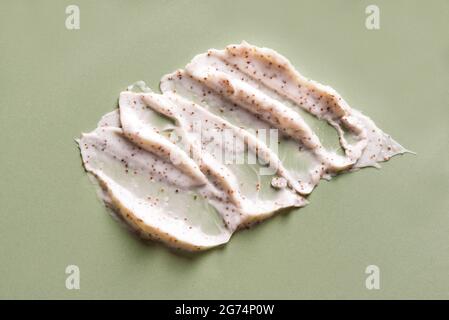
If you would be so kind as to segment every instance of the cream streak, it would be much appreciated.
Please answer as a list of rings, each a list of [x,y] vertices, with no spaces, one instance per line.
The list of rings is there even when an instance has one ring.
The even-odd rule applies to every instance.
[[[190,250],[202,250],[228,242],[233,232],[267,218],[282,209],[305,206],[308,202],[305,198],[323,178],[330,179],[337,174],[369,166],[378,167],[380,162],[407,151],[375,125],[371,119],[349,106],[334,89],[303,77],[287,59],[271,49],[259,48],[244,42],[238,45],[231,45],[222,50],[212,49],[195,57],[185,68],[164,76],[161,80],[161,94],[154,93],[140,81],[120,94],[119,110],[105,115],[93,132],[82,135],[78,141],[85,169],[95,178],[101,187],[103,200],[122,218],[143,236],[162,241],[174,247]]]

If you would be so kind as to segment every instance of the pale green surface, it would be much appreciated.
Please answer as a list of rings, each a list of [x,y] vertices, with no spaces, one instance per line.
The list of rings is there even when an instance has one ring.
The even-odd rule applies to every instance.
[[[0,8],[0,126],[2,132],[0,139],[0,298],[449,298],[449,131],[447,122],[449,117],[449,1],[201,1],[130,2],[106,1],[1,1]],[[182,66],[194,55],[212,47],[218,48],[243,39],[260,46],[271,47],[286,55],[306,76],[335,87],[350,104],[372,117],[379,126],[408,148],[419,153],[395,158],[378,170],[368,169],[319,184],[307,208],[279,216],[251,230],[237,233],[226,247],[193,257],[176,255],[159,244],[145,245],[129,234],[107,214],[82,168],[78,150],[73,140],[82,131],[90,131],[102,115],[114,107],[119,91],[140,78],[156,88],[161,75]],[[64,26],[66,5],[77,2],[81,10],[81,31],[67,31]],[[381,30],[368,32],[364,25],[366,4],[377,3],[381,10]],[[365,266],[376,263],[381,269],[381,291],[369,291],[364,287]],[[81,268],[81,291],[65,290],[65,266],[75,264]]]

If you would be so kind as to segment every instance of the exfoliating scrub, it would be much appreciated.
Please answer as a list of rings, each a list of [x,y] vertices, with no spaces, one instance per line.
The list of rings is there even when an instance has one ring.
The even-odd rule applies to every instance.
[[[254,46],[244,42],[238,45],[231,45],[222,50],[213,49],[198,55],[184,68],[162,77],[160,85],[161,93],[156,93],[140,81],[120,93],[119,108],[102,117],[95,131],[84,133],[78,141],[85,169],[98,182],[102,199],[114,212],[143,237],[161,241],[173,247],[189,250],[201,250],[211,248],[228,242],[235,231],[261,221],[286,208],[298,208],[306,205],[308,196],[322,179],[329,179],[338,174],[355,171],[368,166],[379,167],[379,163],[408,151],[375,125],[371,119],[352,107],[333,89],[302,76],[285,57],[273,50]]]

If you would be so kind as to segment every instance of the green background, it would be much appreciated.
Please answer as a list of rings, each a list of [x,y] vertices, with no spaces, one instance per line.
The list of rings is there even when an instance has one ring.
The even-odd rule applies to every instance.
[[[0,5],[0,260],[0,298],[310,298],[449,298],[449,126],[449,1],[192,1],[74,1],[2,1]],[[219,48],[244,39],[259,46],[271,47],[283,54],[306,76],[334,87],[352,106],[365,112],[384,130],[416,154],[397,157],[384,164],[381,170],[367,169],[320,184],[311,197],[311,204],[303,209],[278,216],[249,231],[238,232],[226,247],[195,255],[176,254],[158,244],[147,244],[135,238],[108,215],[84,172],[74,138],[94,128],[100,117],[115,107],[119,92],[135,80],[145,80],[151,87],[157,87],[160,76],[182,66],[194,55],[212,47]],[[70,31],[65,28],[65,6],[78,4],[81,12],[81,30]],[[81,290],[65,289],[65,267],[70,264],[79,265],[81,272]],[[365,289],[365,267],[371,264],[379,265],[381,273],[381,290]],[[365,7],[373,3],[380,7],[380,30],[370,31],[365,28]]]

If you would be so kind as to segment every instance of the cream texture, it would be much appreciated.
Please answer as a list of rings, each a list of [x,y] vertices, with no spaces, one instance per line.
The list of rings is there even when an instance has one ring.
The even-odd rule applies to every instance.
[[[306,197],[322,179],[330,179],[337,174],[369,166],[379,167],[379,163],[388,160],[395,155],[408,151],[377,127],[371,119],[349,106],[334,89],[305,78],[282,56],[273,50],[254,46],[244,42],[238,45],[231,45],[222,50],[212,49],[195,57],[185,68],[164,76],[160,84],[161,94],[154,93],[141,82],[131,86],[120,94],[119,109],[104,116],[94,131],[82,135],[78,141],[85,169],[99,182],[104,200],[114,211],[143,236],[162,241],[174,247],[190,250],[206,249],[228,242],[233,232],[269,217],[282,209],[307,205]],[[331,132],[337,142],[333,144],[328,142],[323,132]]]

